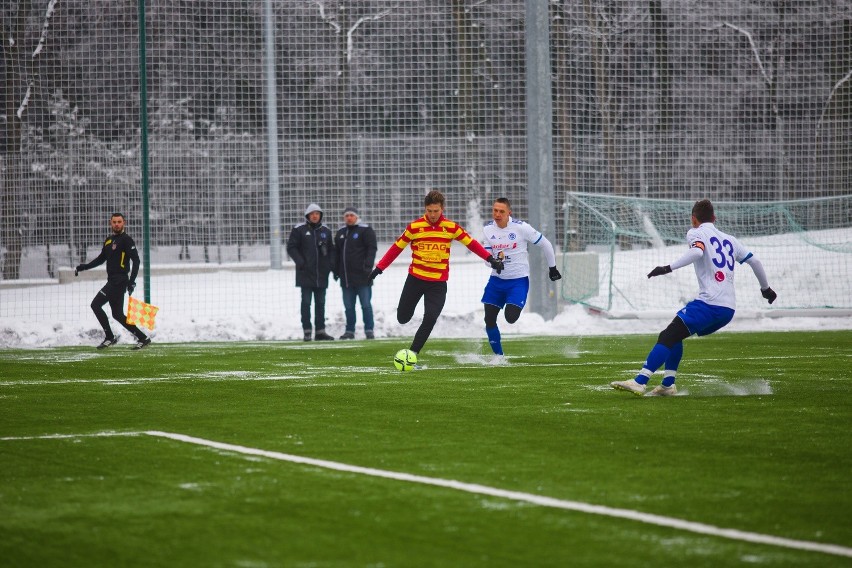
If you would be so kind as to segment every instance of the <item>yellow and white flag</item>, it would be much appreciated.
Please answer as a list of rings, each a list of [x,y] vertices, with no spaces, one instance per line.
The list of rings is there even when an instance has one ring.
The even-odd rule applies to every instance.
[[[155,318],[159,308],[136,299],[131,296],[128,299],[127,315],[126,322],[131,325],[135,325],[144,327],[152,331],[155,326]]]

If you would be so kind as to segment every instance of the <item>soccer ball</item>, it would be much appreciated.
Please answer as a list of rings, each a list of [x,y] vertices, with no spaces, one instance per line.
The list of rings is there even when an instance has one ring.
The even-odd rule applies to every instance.
[[[395,355],[393,361],[397,370],[404,371],[411,371],[414,369],[417,362],[417,354],[409,349],[401,349]]]

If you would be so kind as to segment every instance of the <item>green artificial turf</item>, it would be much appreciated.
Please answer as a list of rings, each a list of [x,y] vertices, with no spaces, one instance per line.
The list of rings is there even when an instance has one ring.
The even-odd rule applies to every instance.
[[[573,510],[229,451],[148,434],[155,430],[261,450],[639,512],[788,539],[852,547],[852,495],[847,484],[852,468],[849,434],[852,421],[852,331],[831,332],[727,333],[687,341],[677,384],[683,397],[645,398],[609,389],[608,382],[632,377],[656,339],[652,336],[507,338],[508,366],[490,366],[484,340],[430,340],[420,359],[424,369],[403,373],[392,368],[392,355],[407,341],[300,342],[157,344],[137,353],[120,344],[104,352],[81,348],[0,351],[0,566],[233,566],[237,567],[454,566],[850,566],[849,556],[749,542]]]

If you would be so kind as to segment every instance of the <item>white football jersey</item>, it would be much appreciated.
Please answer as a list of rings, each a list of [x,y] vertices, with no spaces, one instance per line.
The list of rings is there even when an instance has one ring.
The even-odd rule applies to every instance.
[[[753,255],[735,238],[717,229],[712,222],[702,223],[698,228],[690,229],[687,234],[687,240],[690,247],[703,250],[702,256],[694,262],[694,267],[699,284],[699,292],[697,299],[714,306],[721,306],[735,309],[734,267],[736,263],[742,263]]]
[[[492,255],[503,260],[505,268],[499,275],[492,271],[492,275],[502,279],[515,279],[529,276],[530,270],[528,255],[528,243],[537,244],[544,236],[526,222],[509,217],[507,227],[501,229],[493,220],[484,226],[485,241],[483,244],[485,249]]]

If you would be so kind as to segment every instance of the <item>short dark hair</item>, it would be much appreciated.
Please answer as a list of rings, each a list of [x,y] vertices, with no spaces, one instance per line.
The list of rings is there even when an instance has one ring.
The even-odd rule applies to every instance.
[[[125,217],[122,213],[118,212],[114,212],[113,214],[112,212],[111,218],[117,217],[121,217],[122,219],[126,221],[126,219]]]
[[[511,210],[511,206],[509,201],[508,198],[502,197],[498,197],[500,198],[495,199],[495,203],[500,203],[506,205],[507,208]]]
[[[709,199],[702,199],[695,203],[692,209],[692,214],[700,223],[711,222],[714,220],[714,208]]]
[[[444,208],[445,206],[445,197],[440,191],[436,190],[431,190],[426,194],[424,201],[424,205],[427,206],[437,204]]]

